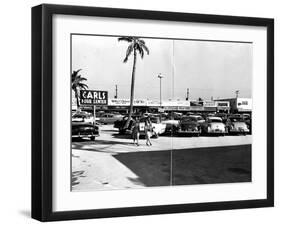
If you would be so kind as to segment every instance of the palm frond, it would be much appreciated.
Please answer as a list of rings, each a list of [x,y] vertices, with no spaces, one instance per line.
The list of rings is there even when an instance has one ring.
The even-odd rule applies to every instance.
[[[81,89],[85,89],[88,88],[88,85],[87,85],[83,83],[79,83],[78,87]]]
[[[122,37],[118,38],[118,41],[123,41],[123,40],[131,43],[128,47],[126,53],[126,55],[123,61],[125,64],[128,61],[129,57],[134,50],[138,52],[143,59],[145,51],[149,56],[149,50],[147,46],[145,45],[145,41],[137,37],[123,36],[125,37]]]
[[[136,49],[139,53],[141,57],[142,59],[144,55],[144,52],[140,45],[138,45],[137,44]]]
[[[77,75],[78,75],[78,73],[83,69],[79,69],[75,71],[75,69],[72,74]]]
[[[80,69],[76,71],[74,70],[72,74],[72,88],[73,90],[77,90],[78,88],[83,89],[85,89],[89,87],[84,83],[82,82],[87,81],[87,78],[82,77],[82,76],[78,73],[82,70]]]
[[[75,81],[76,82],[78,83],[83,81],[87,81],[87,79],[83,77],[80,76],[76,78]]]
[[[138,39],[139,42],[143,45],[145,45],[145,41],[141,39]]]
[[[133,37],[125,36],[127,37],[123,36],[125,37],[120,37],[119,36],[118,41],[123,41],[132,42],[133,41]]]
[[[144,44],[143,45],[142,43],[141,48],[144,49],[147,54],[148,55],[149,55],[149,51],[148,47]]]
[[[79,74],[78,73],[83,69],[79,69],[75,71],[76,70],[74,70],[71,75],[72,81],[72,83],[75,79],[75,78],[79,76]]]
[[[127,62],[128,58],[131,54],[132,53],[134,48],[134,44],[133,43],[129,45],[126,52],[126,55],[123,61],[125,64]]]

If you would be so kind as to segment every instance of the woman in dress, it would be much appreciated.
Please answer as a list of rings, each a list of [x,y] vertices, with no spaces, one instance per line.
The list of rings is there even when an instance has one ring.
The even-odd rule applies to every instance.
[[[135,143],[138,147],[139,145],[139,136],[140,132],[139,123],[139,119],[137,118],[133,126],[132,135],[134,145]]]
[[[151,137],[152,133],[152,124],[149,118],[148,117],[145,121],[144,131],[145,131],[146,144],[147,146],[151,146],[152,145],[150,137]]]

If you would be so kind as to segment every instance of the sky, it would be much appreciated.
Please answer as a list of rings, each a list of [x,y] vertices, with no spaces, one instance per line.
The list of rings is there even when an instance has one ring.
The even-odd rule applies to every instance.
[[[157,77],[160,72],[164,77],[162,79],[162,100],[184,100],[186,97],[187,88],[189,88],[189,100],[195,100],[201,98],[205,100],[224,98],[235,97],[235,91],[239,89],[239,96],[250,98],[252,91],[252,54],[253,48],[252,43],[244,43],[222,42],[191,40],[178,40],[160,39],[142,38],[145,42],[150,51],[149,55],[145,55],[143,59],[138,55],[136,66],[135,95],[135,99],[146,99],[159,100],[160,96],[160,79]],[[118,98],[129,98],[132,72],[133,58],[132,54],[127,63],[123,63],[128,45],[128,43],[123,41],[118,42],[117,37],[107,36],[85,35],[72,35],[72,70],[82,69],[80,73],[83,77],[87,78],[87,82],[89,89],[98,90],[104,90],[108,91],[109,98],[113,98],[115,94],[115,84],[118,88]]]

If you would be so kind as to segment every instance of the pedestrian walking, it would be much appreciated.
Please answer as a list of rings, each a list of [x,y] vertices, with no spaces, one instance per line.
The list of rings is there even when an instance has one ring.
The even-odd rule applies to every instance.
[[[138,147],[139,145],[139,136],[140,132],[139,119],[137,118],[134,123],[133,127],[132,132],[133,143],[137,145]]]
[[[153,128],[152,129],[152,124],[149,118],[148,117],[145,121],[145,124],[144,129],[145,133],[146,145],[148,146],[152,146],[151,140],[150,137],[152,136],[152,132]]]

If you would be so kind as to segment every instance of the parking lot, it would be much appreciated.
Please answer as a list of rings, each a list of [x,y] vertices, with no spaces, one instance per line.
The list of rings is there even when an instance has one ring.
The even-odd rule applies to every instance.
[[[73,140],[72,145],[72,191],[103,189],[114,189],[137,188],[153,186],[178,185],[241,182],[249,182],[251,179],[251,135],[241,136],[202,136],[198,137],[174,136],[161,136],[156,139],[152,139],[152,146],[146,146],[144,139],[140,139],[140,146],[134,145],[129,135],[119,135],[117,129],[114,129],[112,125],[102,125],[100,128],[100,136],[94,141],[86,140]]]

